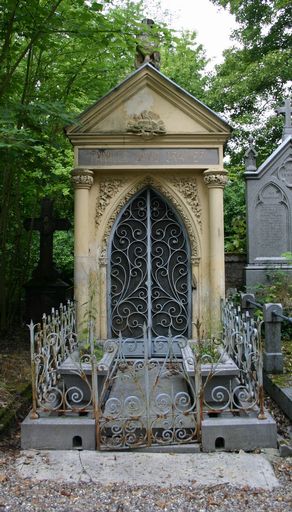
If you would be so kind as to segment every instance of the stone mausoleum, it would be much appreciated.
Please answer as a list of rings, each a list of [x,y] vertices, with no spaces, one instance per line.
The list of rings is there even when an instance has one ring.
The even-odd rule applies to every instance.
[[[139,337],[143,323],[156,336],[165,335],[170,328],[173,335],[181,334],[191,338],[196,336],[194,324],[198,319],[206,335],[219,327],[220,299],[224,297],[224,256],[223,191],[227,178],[223,165],[223,147],[230,134],[230,126],[214,112],[162,74],[147,62],[95,104],[80,115],[77,123],[66,128],[66,133],[74,147],[75,163],[72,180],[75,188],[75,297],[77,304],[79,332],[88,316],[94,318],[97,338],[104,339],[117,335]]]
[[[276,447],[276,423],[264,409],[261,344],[256,322],[227,301],[220,304],[225,295],[223,201],[223,192],[227,179],[223,164],[223,147],[230,134],[229,125],[206,106],[163,75],[157,68],[159,54],[155,52],[143,58],[143,64],[119,85],[82,114],[74,125],[67,127],[66,132],[74,147],[75,163],[72,178],[75,190],[75,304],[71,303],[43,319],[42,325],[29,324],[32,358],[32,410],[22,424],[22,448],[109,450],[147,448],[169,451],[171,445],[182,445],[192,453],[201,447],[204,451],[245,449],[250,450],[260,447]]]

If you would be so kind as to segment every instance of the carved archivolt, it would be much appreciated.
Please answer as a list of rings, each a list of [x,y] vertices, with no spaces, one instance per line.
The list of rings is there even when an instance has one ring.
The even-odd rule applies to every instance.
[[[100,182],[100,191],[99,198],[96,210],[96,224],[99,225],[101,217],[109,204],[119,192],[122,186],[126,188],[125,194],[117,201],[113,202],[112,209],[110,215],[106,220],[106,226],[103,234],[101,251],[104,258],[108,244],[109,237],[114,223],[121,210],[133,196],[145,187],[152,186],[162,194],[165,198],[169,200],[181,216],[187,230],[191,245],[192,253],[192,259],[197,263],[199,256],[199,249],[198,242],[193,223],[190,217],[186,212],[182,201],[173,193],[159,181],[147,175],[144,179],[134,183],[130,186],[129,179],[106,178]],[[192,210],[201,228],[201,209],[198,198],[196,180],[189,178],[182,178],[180,188],[175,177],[171,181],[176,187],[179,193],[184,196],[188,205]],[[191,200],[191,191],[194,197],[198,199]],[[112,186],[108,183],[112,181]]]

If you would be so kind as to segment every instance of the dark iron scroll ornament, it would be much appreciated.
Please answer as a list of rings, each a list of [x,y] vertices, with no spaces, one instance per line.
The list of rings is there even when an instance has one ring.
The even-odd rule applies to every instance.
[[[160,336],[168,336],[169,331],[174,335],[190,336],[190,316],[191,292],[190,251],[186,233],[177,215],[164,199],[153,190],[149,188],[133,198],[121,215],[116,224],[111,242],[110,267],[110,287],[111,335],[116,338],[120,332],[123,337],[139,338],[143,337],[143,323],[148,326],[151,339]]]

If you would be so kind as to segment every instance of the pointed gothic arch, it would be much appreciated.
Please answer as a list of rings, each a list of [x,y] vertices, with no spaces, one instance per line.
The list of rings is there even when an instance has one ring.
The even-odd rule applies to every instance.
[[[162,336],[167,336],[170,331],[172,335],[191,336],[191,250],[187,231],[179,214],[166,198],[153,187],[147,186],[135,194],[122,209],[118,215],[109,238],[108,251],[108,326],[109,336],[140,339],[143,335],[143,327],[147,326],[148,336],[152,339]]]
[[[167,181],[163,180],[159,180],[153,176],[149,175],[140,179],[135,179],[127,177],[119,178],[115,177],[105,178],[100,182],[100,190],[96,207],[96,223],[97,229],[101,229],[100,240],[101,240],[100,257],[102,261],[106,258],[108,243],[114,225],[119,214],[131,198],[146,187],[152,187],[161,194],[169,202],[179,215],[186,229],[189,239],[190,244],[192,261],[198,263],[201,257],[201,235],[203,228],[201,208],[196,180],[192,177],[184,177],[168,176]]]

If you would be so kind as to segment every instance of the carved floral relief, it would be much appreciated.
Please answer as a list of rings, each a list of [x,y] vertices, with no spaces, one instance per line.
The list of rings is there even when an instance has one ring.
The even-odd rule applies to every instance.
[[[127,183],[125,179],[119,178],[114,178],[110,177],[101,179],[100,184],[100,191],[98,200],[96,208],[96,225],[98,226],[103,215],[112,198],[120,191],[123,186]]]
[[[157,114],[151,111],[144,110],[139,114],[135,114],[129,118],[127,125],[127,131],[144,137],[151,137],[164,134],[166,133],[166,129],[164,123]]]

